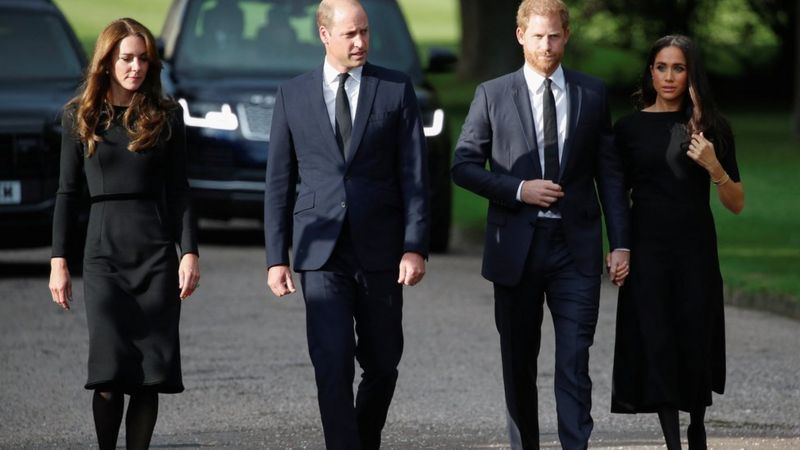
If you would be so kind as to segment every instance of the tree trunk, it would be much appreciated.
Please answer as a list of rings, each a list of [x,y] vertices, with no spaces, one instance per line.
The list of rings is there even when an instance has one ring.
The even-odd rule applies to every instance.
[[[693,0],[689,0],[681,2],[668,2],[673,4],[661,5],[661,11],[655,17],[661,17],[664,21],[664,34],[678,34],[691,35],[690,25],[694,16],[697,6],[697,2]]]
[[[461,55],[458,72],[459,76],[466,79],[486,80],[515,70],[521,67],[524,59],[522,49],[516,39],[515,33],[516,27],[516,12],[520,0],[460,0],[461,12]]]

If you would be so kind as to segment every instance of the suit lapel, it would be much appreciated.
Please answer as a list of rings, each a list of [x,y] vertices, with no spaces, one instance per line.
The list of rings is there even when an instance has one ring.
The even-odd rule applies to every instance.
[[[569,122],[560,165],[560,174],[559,179],[563,178],[565,170],[570,160],[572,147],[572,143],[575,137],[577,125],[580,119],[582,103],[582,90],[578,84],[572,79],[570,72],[564,69],[566,88],[568,92],[569,107],[568,112]]]
[[[526,146],[525,153],[530,157],[533,168],[533,178],[541,178],[542,176],[538,153],[538,144],[535,133],[534,126],[534,120],[532,114],[532,108],[530,102],[530,97],[522,68],[515,73],[513,80],[512,94],[518,117],[520,126],[523,132]]]
[[[362,140],[375,97],[379,81],[376,77],[372,76],[371,65],[365,64],[362,71],[361,84],[359,88],[359,97],[353,127],[350,144],[346,152],[346,161],[348,166],[353,160]]]
[[[329,150],[341,156],[333,129],[331,125],[329,116],[323,93],[323,70],[321,64],[312,74],[310,78],[310,84],[307,89],[310,106],[309,110],[314,122],[316,122],[320,129],[320,135]]]

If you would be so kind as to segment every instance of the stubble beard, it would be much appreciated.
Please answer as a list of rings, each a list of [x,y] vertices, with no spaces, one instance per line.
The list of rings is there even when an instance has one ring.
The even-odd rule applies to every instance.
[[[547,76],[551,75],[559,65],[563,57],[563,54],[550,53],[554,58],[547,60],[539,59],[535,53],[525,51],[524,54],[527,64],[533,68],[538,72]]]

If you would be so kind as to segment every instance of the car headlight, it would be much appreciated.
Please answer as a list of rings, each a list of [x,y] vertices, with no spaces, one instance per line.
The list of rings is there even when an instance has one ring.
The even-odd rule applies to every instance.
[[[203,102],[199,102],[193,103],[190,111],[188,102],[182,98],[177,101],[182,106],[184,122],[187,126],[200,127],[222,130],[232,131],[237,129],[239,125],[238,117],[233,113],[230,105],[226,103],[218,104]]]
[[[424,135],[427,137],[431,137],[439,135],[442,131],[444,126],[444,119],[445,117],[443,109],[437,109],[432,113],[431,122],[432,123],[424,125]]]

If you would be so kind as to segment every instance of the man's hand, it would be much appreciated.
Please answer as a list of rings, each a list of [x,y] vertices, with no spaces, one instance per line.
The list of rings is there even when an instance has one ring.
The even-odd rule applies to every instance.
[[[281,297],[285,295],[294,293],[296,290],[293,281],[291,271],[287,265],[277,265],[269,268],[267,272],[268,285],[273,293],[276,297]]]
[[[523,182],[520,197],[521,201],[527,204],[539,206],[544,208],[548,208],[559,199],[565,195],[560,185],[556,184],[549,180],[539,179],[529,180]]]
[[[629,273],[629,264],[630,252],[623,250],[614,250],[608,254],[606,259],[609,276],[613,284],[619,287],[623,285],[625,280]]]
[[[399,265],[399,277],[397,282],[406,286],[412,286],[418,283],[423,277],[425,273],[425,262],[423,256],[414,252],[406,252],[403,255]]]

